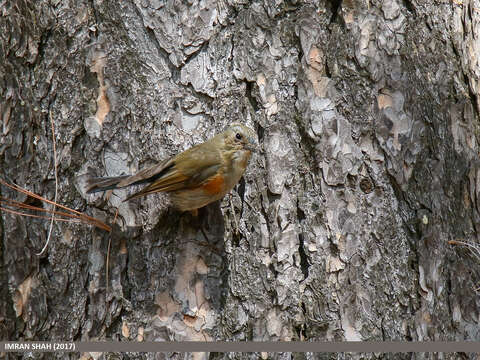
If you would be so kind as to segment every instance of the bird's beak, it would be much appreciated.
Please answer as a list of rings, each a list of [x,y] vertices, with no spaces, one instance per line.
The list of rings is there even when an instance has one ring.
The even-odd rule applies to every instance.
[[[248,137],[248,142],[245,146],[245,148],[253,152],[259,151],[258,150],[259,145],[257,139],[252,137]]]

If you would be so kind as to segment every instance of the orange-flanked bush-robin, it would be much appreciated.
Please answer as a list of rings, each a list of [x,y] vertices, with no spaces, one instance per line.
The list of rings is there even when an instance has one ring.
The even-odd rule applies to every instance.
[[[181,211],[195,210],[220,199],[234,187],[243,175],[251,155],[258,145],[257,136],[253,130],[239,123],[233,123],[222,133],[218,134],[206,142],[197,145],[173,157],[151,167],[142,170],[135,174],[116,177],[94,178],[87,181],[88,186],[87,193],[109,190],[147,183],[146,187],[138,192],[131,195],[126,200],[157,192],[168,192],[174,205]]]

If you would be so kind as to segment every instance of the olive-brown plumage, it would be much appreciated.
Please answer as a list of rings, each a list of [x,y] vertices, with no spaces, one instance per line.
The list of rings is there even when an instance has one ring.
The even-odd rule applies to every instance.
[[[233,123],[222,133],[218,134],[206,142],[197,145],[171,158],[153,166],[142,170],[133,175],[103,178],[93,178],[88,181],[88,193],[120,188],[147,183],[149,185],[128,197],[127,200],[157,192],[168,192],[174,205],[181,211],[194,210],[220,199],[238,183],[246,168],[252,152],[258,144],[257,137],[253,130],[239,123]]]

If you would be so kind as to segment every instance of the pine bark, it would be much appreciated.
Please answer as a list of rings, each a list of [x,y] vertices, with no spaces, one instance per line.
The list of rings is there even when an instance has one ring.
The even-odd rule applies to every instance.
[[[114,225],[111,234],[84,224],[56,222],[46,254],[37,256],[48,236],[49,221],[0,213],[1,260],[0,267],[0,338],[12,340],[257,340],[384,341],[480,340],[480,241],[480,162],[478,158],[480,125],[480,1],[387,0],[355,1],[259,1],[225,0],[183,1],[129,0],[114,2],[101,0],[53,1],[8,0],[0,3],[0,178],[50,199],[55,199],[54,140],[58,165],[58,202]],[[234,120],[244,123],[256,130],[261,146],[238,186],[220,202],[209,205],[195,218],[173,210],[164,194],[122,203],[129,191],[87,195],[83,185],[86,176],[112,176],[134,172],[210,138]],[[47,205],[1,186],[0,196],[50,209]],[[256,358],[259,354],[209,354],[211,358]],[[269,354],[273,358],[323,357],[317,354]],[[362,354],[367,359],[380,354]],[[106,259],[109,250],[108,280]]]

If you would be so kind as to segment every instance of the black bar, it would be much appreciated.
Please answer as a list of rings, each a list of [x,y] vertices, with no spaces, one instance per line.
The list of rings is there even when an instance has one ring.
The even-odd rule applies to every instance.
[[[126,342],[105,341],[103,342],[0,342],[0,352],[39,352],[54,351],[69,352],[73,351],[80,352],[380,352],[384,353],[417,352],[464,352],[471,353],[480,352],[480,342],[467,341],[455,342],[375,342],[368,341],[361,342],[239,342]]]

